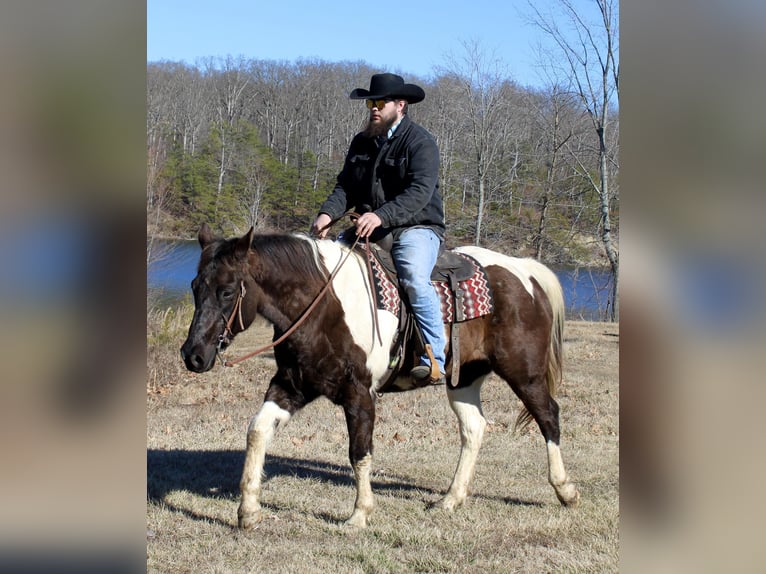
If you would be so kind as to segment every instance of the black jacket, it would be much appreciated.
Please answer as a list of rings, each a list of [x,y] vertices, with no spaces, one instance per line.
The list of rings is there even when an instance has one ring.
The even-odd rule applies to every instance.
[[[359,213],[372,210],[380,217],[384,230],[374,235],[379,236],[390,231],[395,240],[403,229],[415,226],[432,228],[443,241],[445,230],[443,203],[438,183],[439,151],[435,140],[429,132],[405,115],[390,139],[379,144],[379,139],[360,133],[353,138],[342,171],[338,176],[336,186],[319,211],[328,215],[335,220],[351,209]]]

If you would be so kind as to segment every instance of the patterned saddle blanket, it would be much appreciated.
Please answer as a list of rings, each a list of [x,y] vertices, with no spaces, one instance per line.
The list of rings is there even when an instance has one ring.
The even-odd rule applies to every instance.
[[[441,253],[431,276],[431,281],[440,297],[443,322],[449,324],[466,321],[491,313],[493,309],[492,293],[485,269],[473,258],[464,254],[446,250]],[[396,316],[400,316],[402,302],[396,277],[396,273],[388,252],[378,249],[373,249],[375,256],[371,258],[373,280],[378,308],[388,311]]]

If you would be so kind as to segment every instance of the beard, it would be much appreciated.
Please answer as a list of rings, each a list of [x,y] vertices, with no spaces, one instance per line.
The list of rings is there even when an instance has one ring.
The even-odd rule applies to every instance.
[[[368,137],[375,137],[387,134],[388,130],[393,126],[396,121],[397,117],[395,114],[392,118],[387,118],[381,117],[381,122],[373,123],[369,119],[363,133]]]

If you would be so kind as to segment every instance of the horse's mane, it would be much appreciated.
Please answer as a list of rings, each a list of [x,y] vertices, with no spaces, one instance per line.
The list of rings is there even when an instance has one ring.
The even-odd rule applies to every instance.
[[[328,274],[324,266],[321,262],[315,240],[304,234],[264,233],[254,235],[250,249],[257,254],[259,263],[264,269],[278,270],[278,275],[284,279],[292,279],[306,283],[312,282],[323,283],[327,281]],[[211,265],[216,266],[220,263],[234,263],[237,246],[240,239],[234,238],[229,240],[219,239],[207,245],[203,250],[198,271]]]
[[[253,239],[252,248],[257,254],[263,265],[273,269],[279,269],[280,275],[298,278],[306,282],[326,282],[327,274],[324,268],[320,263],[315,241],[306,235],[270,233],[257,235]]]

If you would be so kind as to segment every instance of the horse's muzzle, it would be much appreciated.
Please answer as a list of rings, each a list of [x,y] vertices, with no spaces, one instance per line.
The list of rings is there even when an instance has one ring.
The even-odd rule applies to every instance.
[[[196,352],[189,343],[189,341],[186,341],[180,350],[181,356],[187,369],[193,372],[200,373],[206,372],[212,368],[215,362],[215,353],[204,353]]]

